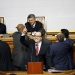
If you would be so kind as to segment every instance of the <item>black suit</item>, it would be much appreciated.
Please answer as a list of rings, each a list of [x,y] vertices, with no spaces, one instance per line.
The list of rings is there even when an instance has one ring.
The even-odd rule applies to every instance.
[[[27,27],[28,32],[31,32],[38,31],[43,28],[42,25],[42,23],[38,21],[37,20],[34,28],[33,28],[29,22],[25,23],[26,29]]]
[[[6,28],[5,24],[0,23],[0,34],[6,34]]]
[[[13,70],[11,57],[11,54],[9,45],[5,42],[0,40],[0,71],[9,71]]]
[[[45,42],[42,40],[42,42],[39,54],[38,55],[37,57],[36,55],[35,44],[34,40],[32,40],[26,41],[24,37],[26,36],[21,36],[20,40],[22,44],[28,46],[29,48],[28,55],[27,56],[28,60],[27,58],[28,62],[33,61],[37,61],[35,62],[41,61],[42,62],[43,61],[44,63],[44,59],[45,59],[47,67],[48,70],[50,68],[52,64],[51,64],[50,51],[50,47],[49,49],[50,44]],[[32,56],[32,61],[31,59]]]

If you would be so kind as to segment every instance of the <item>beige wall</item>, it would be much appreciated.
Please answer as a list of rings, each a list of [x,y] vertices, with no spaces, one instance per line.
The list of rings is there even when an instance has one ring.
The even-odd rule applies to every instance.
[[[47,31],[52,31],[56,30],[57,31],[61,29],[62,28],[68,28],[70,30],[75,30],[75,0],[0,0],[0,16],[3,17],[4,17],[6,26],[7,26],[7,31],[10,32],[16,31],[16,28],[15,28],[17,24],[22,23],[24,24],[27,20],[27,18],[26,18],[28,14],[33,13],[37,16],[45,16],[46,21],[45,22],[46,27],[45,25],[45,27]]]

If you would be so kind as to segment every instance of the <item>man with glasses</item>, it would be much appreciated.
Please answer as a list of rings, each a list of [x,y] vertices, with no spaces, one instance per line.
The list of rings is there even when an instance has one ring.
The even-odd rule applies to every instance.
[[[24,38],[26,34],[25,35],[26,29],[27,28],[25,28],[22,33],[20,40],[22,44],[28,47],[29,47],[27,58],[28,58],[27,61],[30,62],[31,61],[40,62],[38,61],[42,62],[43,60],[43,63],[45,59],[46,63],[46,66],[47,64],[46,70],[50,69],[52,65],[51,62],[50,53],[50,49],[49,48],[50,44],[43,41],[42,38],[43,35],[41,31],[40,33],[40,31],[35,33],[34,38],[33,40],[28,40],[30,41],[25,40],[25,38]]]

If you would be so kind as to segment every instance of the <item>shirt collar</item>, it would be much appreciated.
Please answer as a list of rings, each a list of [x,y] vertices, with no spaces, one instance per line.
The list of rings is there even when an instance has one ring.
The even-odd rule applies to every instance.
[[[64,38],[64,41],[66,41],[66,38]],[[55,41],[58,42],[60,41]]]
[[[34,29],[36,24],[36,23],[35,22],[32,26]]]
[[[39,42],[38,45],[41,45],[42,42]],[[35,44],[37,44],[36,42]]]
[[[64,41],[66,41],[66,38],[64,38]]]

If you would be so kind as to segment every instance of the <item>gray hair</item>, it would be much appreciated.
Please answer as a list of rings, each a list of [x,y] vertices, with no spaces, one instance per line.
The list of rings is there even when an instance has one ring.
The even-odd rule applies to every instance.
[[[59,42],[63,42],[65,37],[63,33],[58,33],[57,36],[57,38]]]
[[[29,14],[27,18],[29,19],[30,18],[34,18],[35,20],[35,15],[33,14]]]

